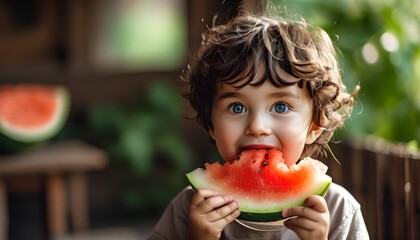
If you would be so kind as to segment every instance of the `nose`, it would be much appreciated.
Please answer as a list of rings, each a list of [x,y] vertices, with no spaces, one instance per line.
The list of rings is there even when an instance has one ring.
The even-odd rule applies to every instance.
[[[256,114],[250,117],[245,131],[245,135],[250,136],[258,137],[259,136],[270,135],[272,132],[272,130],[269,117],[264,115],[265,114]]]

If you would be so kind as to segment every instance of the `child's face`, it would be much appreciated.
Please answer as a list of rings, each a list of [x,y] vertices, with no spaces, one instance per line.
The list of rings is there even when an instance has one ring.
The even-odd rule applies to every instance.
[[[244,88],[236,88],[230,85],[226,84],[219,85],[218,91],[214,99],[214,103],[211,115],[214,129],[210,129],[210,134],[215,141],[218,149],[224,160],[230,162],[237,158],[241,150],[248,148],[276,148],[282,151],[284,155],[285,163],[289,166],[296,162],[300,157],[306,142],[308,145],[317,139],[321,131],[311,122],[313,107],[312,101],[304,88],[297,87],[296,84],[285,87],[276,87],[266,80],[263,85],[259,86],[246,85]]]

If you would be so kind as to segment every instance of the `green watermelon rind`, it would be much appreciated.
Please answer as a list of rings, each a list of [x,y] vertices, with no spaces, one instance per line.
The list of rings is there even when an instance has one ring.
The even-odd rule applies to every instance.
[[[312,188],[308,190],[303,194],[297,198],[284,204],[275,204],[272,206],[263,205],[259,204],[245,203],[242,202],[239,207],[241,213],[238,219],[247,221],[260,222],[271,222],[281,220],[283,219],[281,212],[285,209],[299,206],[303,206],[304,201],[308,196],[313,195],[325,196],[332,182],[332,178],[324,173],[314,186],[317,188]],[[196,190],[202,188],[206,186],[211,188],[208,184],[202,181],[199,177],[194,176],[202,171],[206,171],[203,169],[197,169],[186,174],[192,188]]]
[[[308,196],[303,196],[295,201],[290,203],[286,205],[281,205],[274,209],[262,209],[259,211],[254,211],[254,212],[244,209],[239,208],[241,213],[238,219],[247,221],[260,222],[271,222],[278,221],[283,219],[282,214],[282,210],[303,205],[304,201],[309,195]],[[310,195],[314,195],[325,196],[332,182],[325,182],[325,185],[321,185],[319,189],[311,194]]]
[[[9,138],[15,141],[25,143],[31,143],[40,142],[48,139],[54,136],[57,132],[61,130],[65,123],[67,119],[69,113],[70,105],[70,96],[68,90],[63,87],[59,86],[55,88],[56,96],[59,100],[58,104],[60,108],[57,113],[54,121],[43,129],[38,129],[38,131],[34,132],[29,131],[25,129],[21,129],[12,127],[0,119],[0,133]]]

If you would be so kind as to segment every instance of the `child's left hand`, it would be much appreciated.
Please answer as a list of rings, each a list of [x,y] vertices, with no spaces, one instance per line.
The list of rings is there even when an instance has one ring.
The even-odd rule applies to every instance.
[[[297,233],[297,234],[302,240],[309,239],[327,239],[328,235],[329,228],[330,222],[330,216],[328,208],[325,199],[320,196],[314,195],[308,197],[305,201],[303,206],[287,209],[282,212],[284,218],[294,217],[285,221],[285,226]]]

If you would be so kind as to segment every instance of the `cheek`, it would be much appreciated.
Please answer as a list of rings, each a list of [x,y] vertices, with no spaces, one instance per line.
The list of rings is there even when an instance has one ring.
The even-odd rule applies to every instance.
[[[216,128],[215,133],[215,139],[214,139],[218,145],[227,144],[229,144],[228,145],[233,143],[237,137],[238,134],[237,127],[233,126],[231,127],[220,127]]]
[[[214,135],[214,139],[219,152],[225,161],[231,162],[235,159],[237,152],[237,144],[240,137],[242,133],[242,130],[239,123],[235,124],[225,124],[215,125]]]
[[[292,165],[298,161],[302,153],[304,146],[304,144],[295,144],[297,145],[292,145],[285,148],[283,152],[284,156],[285,163],[287,166],[291,166]]]
[[[300,126],[305,126],[305,124],[299,123],[289,124],[290,127],[279,132],[277,136],[280,136],[281,147],[284,155],[285,164],[289,166],[292,165],[299,160],[304,148],[308,129]]]

